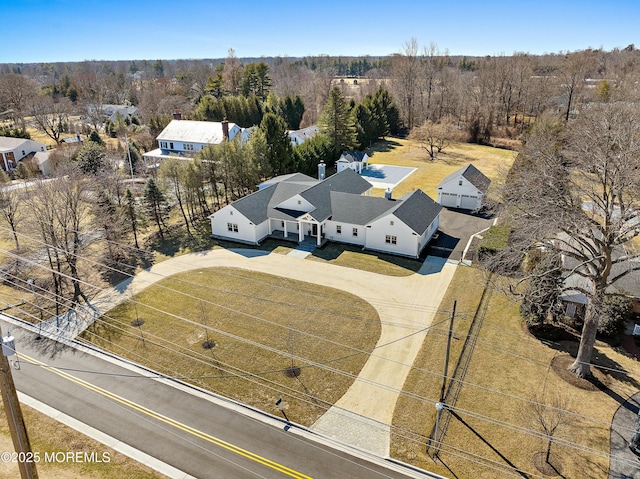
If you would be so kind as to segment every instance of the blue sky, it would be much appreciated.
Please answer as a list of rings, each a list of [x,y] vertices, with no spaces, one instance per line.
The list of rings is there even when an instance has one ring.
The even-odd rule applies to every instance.
[[[554,53],[592,48],[623,48],[632,42],[640,48],[640,1],[636,0],[540,0],[536,2],[498,1],[368,0],[298,0],[184,1],[150,0],[111,1],[33,0],[0,0],[0,18],[4,19],[2,41],[0,45],[0,63],[52,62],[57,61],[206,58],[225,58],[229,48],[234,48],[237,57],[333,55],[386,55],[399,52],[407,41],[414,37],[422,47],[434,42],[442,52],[446,49],[453,55],[510,55],[515,52]]]

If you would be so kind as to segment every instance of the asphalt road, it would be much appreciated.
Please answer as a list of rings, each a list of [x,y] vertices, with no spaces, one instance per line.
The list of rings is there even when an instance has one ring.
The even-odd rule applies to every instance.
[[[35,334],[1,322],[3,334],[9,329],[16,339],[16,348],[20,356],[20,369],[14,369],[13,376],[18,390],[178,469],[198,478],[278,478],[282,477],[305,478],[390,478],[427,477],[414,472],[405,474],[368,460],[366,455],[355,456],[309,439],[312,433],[287,431],[272,418],[270,424],[245,415],[157,380],[149,378],[96,356],[45,339],[35,340]]]

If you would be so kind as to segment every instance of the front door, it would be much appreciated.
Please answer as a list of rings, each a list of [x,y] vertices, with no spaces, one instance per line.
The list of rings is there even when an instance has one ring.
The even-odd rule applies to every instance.
[[[312,226],[312,236],[314,236],[314,237],[318,235],[317,224],[313,223]]]

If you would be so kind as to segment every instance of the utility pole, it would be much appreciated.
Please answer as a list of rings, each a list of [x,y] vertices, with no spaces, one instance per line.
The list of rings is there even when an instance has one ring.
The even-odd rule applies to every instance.
[[[31,447],[17,394],[13,380],[10,366],[8,356],[15,354],[15,344],[12,336],[3,337],[0,328],[0,336],[2,339],[2,354],[0,354],[0,388],[4,407],[8,422],[10,432],[16,453],[18,453],[18,463],[20,474],[22,479],[37,479],[38,475],[36,467],[35,457],[31,450]]]
[[[437,413],[433,442],[435,450],[434,456],[437,456],[439,451],[438,436],[439,421],[441,416],[441,413],[445,406],[444,402],[445,396],[446,376],[447,377],[451,343],[453,331],[453,325],[456,309],[456,301],[454,301],[453,308],[450,319],[444,365],[444,370],[443,372],[441,390],[439,400],[436,406]]]
[[[127,134],[125,132],[125,141],[128,158],[131,173],[131,177],[133,181],[134,179],[134,172],[132,162],[129,145]]]

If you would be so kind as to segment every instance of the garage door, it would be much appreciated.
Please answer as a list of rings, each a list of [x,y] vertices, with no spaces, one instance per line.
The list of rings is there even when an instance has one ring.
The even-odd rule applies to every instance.
[[[465,209],[474,210],[479,207],[478,202],[478,196],[462,195],[460,208]]]
[[[447,207],[451,207],[455,208],[457,205],[457,194],[446,193],[444,192],[440,192],[441,204],[442,206]]]

